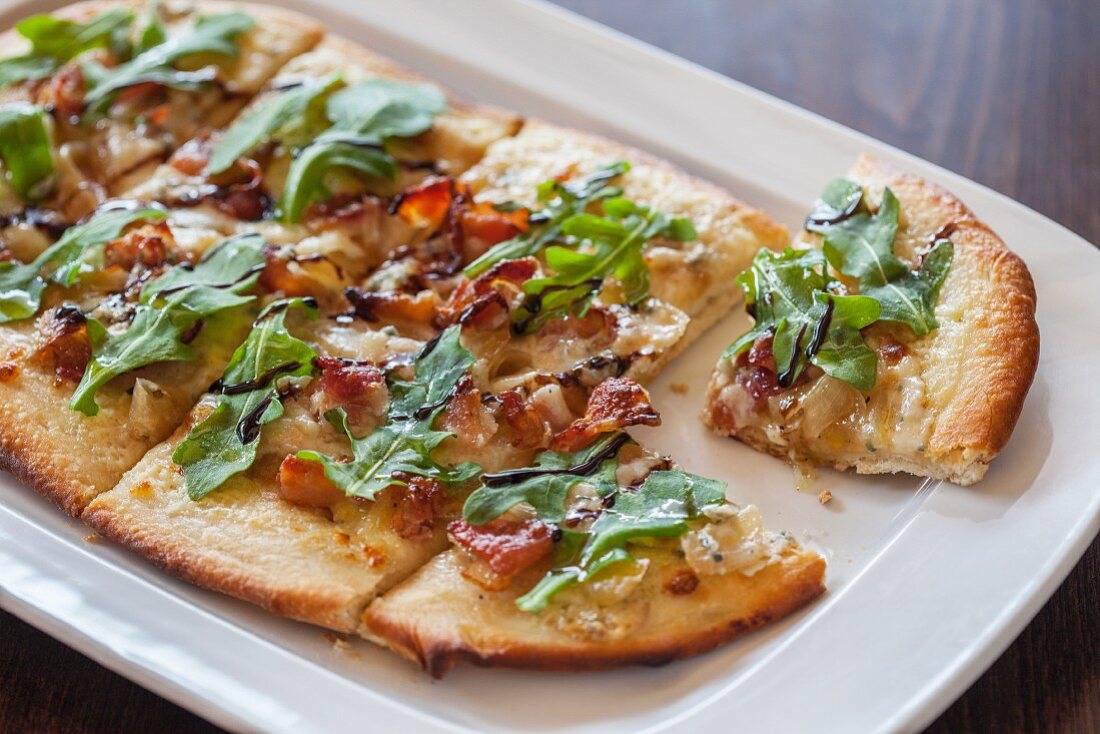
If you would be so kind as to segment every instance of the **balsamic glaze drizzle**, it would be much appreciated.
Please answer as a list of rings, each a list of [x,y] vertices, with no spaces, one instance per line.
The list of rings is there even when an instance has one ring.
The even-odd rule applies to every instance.
[[[211,387],[211,391],[227,395],[236,395],[265,388],[271,384],[279,375],[297,370],[301,367],[301,362],[291,361],[271,368],[260,375],[254,378],[230,385],[225,385],[219,380]]]
[[[236,428],[236,434],[242,445],[247,445],[254,441],[258,438],[262,426],[261,420],[264,413],[275,397],[276,395],[272,394],[267,396],[241,419]]]
[[[570,474],[584,476],[588,476],[594,473],[605,460],[616,454],[622,446],[631,439],[626,433],[619,433],[616,437],[600,450],[583,462],[572,467],[554,469],[533,467],[483,475],[482,480],[484,485],[488,487],[497,487],[511,485],[537,476]]]

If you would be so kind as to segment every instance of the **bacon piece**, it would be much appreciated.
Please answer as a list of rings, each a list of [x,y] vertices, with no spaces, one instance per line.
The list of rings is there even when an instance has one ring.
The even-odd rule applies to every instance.
[[[747,363],[754,366],[767,368],[773,372],[778,372],[773,350],[773,338],[771,334],[762,334],[757,336],[752,345],[747,353]]]
[[[450,439],[459,450],[472,451],[484,447],[497,430],[497,426],[487,407],[482,403],[480,391],[476,389],[470,376],[466,375],[461,379],[453,393],[448,400],[439,422],[439,429],[453,433],[454,437]]]
[[[44,369],[53,369],[59,383],[64,380],[78,382],[83,376],[88,363],[94,354],[87,333],[87,319],[79,308],[69,305],[63,305],[46,312],[38,319],[39,343],[31,358]]]
[[[558,451],[577,451],[592,443],[600,434],[619,430],[632,425],[644,425],[655,426],[660,424],[660,417],[650,402],[649,396],[645,389],[630,378],[609,378],[598,384],[589,397],[585,416],[575,421],[563,431],[553,437],[550,447]]]
[[[441,227],[448,215],[454,196],[454,183],[449,177],[434,177],[426,180],[417,186],[404,192],[395,200],[393,210],[396,214],[415,227],[435,232]]]
[[[70,63],[61,67],[52,77],[42,93],[42,101],[60,117],[66,120],[79,117],[84,108],[85,84],[82,67],[76,63]]]
[[[528,229],[529,210],[521,208],[509,213],[500,211],[487,202],[470,203],[461,214],[461,225],[463,232],[463,255],[466,262],[471,262],[494,245],[517,236]]]
[[[551,527],[537,520],[516,521],[503,518],[498,518],[484,525],[474,526],[463,520],[453,521],[448,527],[448,531],[455,542],[472,556],[485,561],[494,573],[509,578],[551,554],[553,546]]]
[[[129,271],[139,264],[151,269],[167,262],[169,251],[175,247],[174,237],[166,221],[159,220],[130,231],[118,239],[105,246],[104,253],[104,261],[107,266],[118,266]]]
[[[341,271],[339,267],[322,254],[298,257],[290,246],[278,247],[269,245],[264,248],[265,266],[259,278],[260,285],[266,289],[275,292],[281,292],[288,296],[311,296],[322,301],[332,298],[332,290],[328,284],[341,278]]]
[[[361,424],[364,420],[377,418],[385,412],[388,402],[388,390],[383,372],[373,364],[347,361],[331,357],[316,357],[313,363],[321,372],[317,382],[320,388],[319,412],[323,413],[338,406],[348,413],[351,424]]]
[[[471,281],[465,280],[457,287],[448,300],[439,310],[435,323],[442,328],[463,318],[465,322],[483,319],[478,314],[494,301],[498,302],[503,298],[506,306],[512,298],[520,293],[522,284],[533,277],[537,271],[538,263],[532,257],[522,259],[501,261],[484,273]],[[474,304],[480,300],[485,305],[475,308]]]
[[[430,537],[434,529],[434,520],[435,514],[445,496],[443,488],[439,480],[396,472],[392,478],[405,483],[405,487],[397,486],[390,489],[397,493],[391,518],[391,527],[401,538],[419,540]]]
[[[345,296],[351,304],[357,316],[369,322],[388,321],[408,321],[418,324],[428,325],[432,323],[439,300],[438,294],[433,291],[421,291],[413,295],[402,292],[375,292],[349,286],[345,291]]]
[[[323,465],[318,461],[302,459],[292,454],[285,457],[280,466],[278,476],[280,496],[285,500],[294,504],[311,507],[330,507],[346,497],[345,493],[330,481],[325,474]]]
[[[169,165],[187,176],[199,176],[207,166],[213,147],[212,141],[206,137],[194,138],[188,141],[174,152],[168,161]]]
[[[497,394],[495,398],[499,405],[498,422],[505,430],[509,443],[516,448],[528,448],[545,447],[550,432],[546,423],[538,411],[521,394],[518,390],[508,390]]]

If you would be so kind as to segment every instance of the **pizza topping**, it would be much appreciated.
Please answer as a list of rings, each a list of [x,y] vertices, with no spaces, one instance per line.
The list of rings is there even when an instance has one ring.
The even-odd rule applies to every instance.
[[[30,263],[0,262],[0,323],[27,319],[37,313],[47,284],[52,282],[67,287],[73,285],[86,268],[85,259],[90,252],[117,238],[123,229],[137,221],[160,219],[166,215],[162,210],[150,208],[105,211],[82,223],[69,228],[58,242],[48,248]]]
[[[196,266],[178,266],[143,284],[133,320],[125,330],[108,331],[101,323],[93,319],[88,320],[88,331],[95,355],[70,401],[70,408],[91,416],[98,414],[95,393],[115,377],[149,364],[168,361],[190,361],[198,358],[198,353],[187,344],[204,318],[249,304],[256,298],[245,294],[252,289],[263,265],[263,239],[256,234],[227,238],[207,252]]]
[[[439,310],[437,321],[442,324],[478,322],[485,318],[482,314],[491,304],[503,302],[505,309],[509,309],[511,304],[521,293],[522,284],[534,276],[538,268],[538,262],[532,258],[502,261],[472,280],[463,280],[451,295],[447,302]]]
[[[349,462],[341,462],[313,451],[298,452],[299,458],[322,461],[328,478],[349,495],[371,500],[381,491],[394,484],[402,485],[401,475],[421,476],[438,480],[444,484],[462,483],[476,476],[481,470],[476,464],[465,462],[453,467],[443,465],[432,459],[432,453],[451,433],[432,428],[435,420],[444,409],[474,361],[473,355],[461,345],[459,327],[450,327],[425,346],[414,365],[415,375],[410,381],[391,377],[389,410],[386,423],[359,439],[351,430],[347,413],[339,407],[325,414],[329,421],[349,438],[354,458]]]
[[[284,88],[279,95],[236,120],[212,148],[208,161],[204,160],[203,166],[191,173],[195,175],[204,172],[208,175],[218,174],[231,168],[238,159],[246,156],[267,139],[293,135],[295,128],[307,123],[306,119],[320,114],[315,108],[334,90],[341,84],[338,74],[319,79],[309,78],[300,80],[292,87]]]
[[[392,209],[399,216],[414,227],[435,231],[441,227],[450,210],[454,196],[454,184],[452,179],[445,177],[432,177],[401,194],[394,202]]]
[[[434,118],[446,108],[446,100],[436,87],[424,84],[408,84],[374,78],[337,91],[326,99],[325,111],[331,126],[298,151],[292,161],[279,206],[282,218],[289,223],[297,223],[310,202],[326,200],[332,195],[327,182],[330,172],[336,170],[393,180],[398,172],[396,161],[386,148],[387,140],[417,136],[431,128]]]
[[[211,391],[219,393],[217,407],[201,422],[194,426],[172,455],[173,462],[182,468],[189,497],[194,500],[201,499],[219,487],[232,476],[248,469],[256,458],[260,433],[264,425],[280,417],[283,412],[278,382],[286,378],[311,376],[313,372],[314,351],[308,344],[291,335],[284,325],[288,307],[302,307],[312,316],[316,316],[316,304],[302,299],[272,303],[257,319],[250,334],[234,353],[222,377]]]
[[[463,520],[454,521],[448,527],[448,532],[457,545],[473,556],[484,560],[493,572],[505,578],[512,576],[551,554],[553,547],[551,526],[537,520],[518,521],[501,518],[480,526],[474,526]]]
[[[344,292],[346,298],[351,303],[354,314],[366,321],[374,323],[381,322],[407,322],[420,325],[431,325],[440,299],[433,291],[420,291],[414,295],[402,292],[390,291],[377,292],[349,286]]]
[[[216,70],[209,68],[197,71],[181,71],[172,66],[180,60],[201,54],[237,56],[236,38],[255,24],[254,20],[246,14],[236,12],[200,17],[189,32],[166,38],[157,25],[150,26],[132,59],[111,69],[91,59],[84,62],[84,73],[90,83],[85,98],[87,109],[94,113],[103,113],[126,90],[148,84],[191,90],[208,84],[216,79]]]
[[[553,275],[527,281],[524,285],[524,300],[512,313],[513,330],[516,334],[533,333],[547,322],[571,314],[584,317],[607,277],[617,280],[622,301],[635,307],[649,296],[649,274],[643,255],[644,248],[652,238],[663,237],[683,242],[695,239],[696,234],[690,220],[672,217],[620,197],[613,197],[602,201],[603,215],[577,213],[562,222],[561,231],[565,236],[564,245],[550,245],[543,254]]]
[[[529,211],[524,208],[516,208],[510,211],[502,211],[488,202],[471,202],[461,212],[461,226],[463,233],[463,253],[465,261],[471,262],[482,256],[488,249],[500,243],[516,238],[527,231],[529,224]]]
[[[558,592],[573,585],[589,581],[606,569],[623,562],[636,562],[627,549],[628,543],[645,538],[677,537],[689,531],[688,521],[702,517],[704,509],[725,503],[725,483],[674,470],[663,470],[650,473],[638,489],[619,489],[613,496],[611,507],[606,508],[585,533],[563,531],[562,541],[555,547],[554,567],[534,588],[515,602],[521,610],[536,613],[542,611]]]
[[[716,520],[681,536],[680,543],[687,563],[694,572],[702,576],[738,572],[751,577],[770,563],[775,562],[791,543],[789,536],[765,530],[758,510],[754,505],[740,508],[730,505],[711,512]]]
[[[881,203],[877,211],[853,213],[860,204],[867,206],[861,185],[853,181],[837,180],[829,185],[815,209],[829,208],[851,212],[846,216],[835,221],[810,218],[807,228],[824,236],[823,250],[831,266],[841,274],[858,280],[860,294],[878,300],[881,309],[880,320],[908,325],[916,335],[924,335],[937,328],[934,309],[942,283],[945,279],[953,257],[953,246],[947,237],[940,237],[924,257],[919,270],[915,272],[894,254],[894,242],[898,228],[899,205],[897,199],[888,187],[884,189]]]
[[[281,463],[278,472],[279,494],[285,500],[293,504],[310,507],[330,507],[345,499],[346,495],[325,476],[324,467],[320,462],[302,459],[289,454]]]
[[[104,248],[104,263],[107,267],[116,266],[130,271],[139,265],[146,269],[156,268],[168,261],[169,253],[175,249],[175,241],[170,228],[165,220],[159,220],[128,232],[120,238],[108,243]]]
[[[76,63],[69,63],[62,67],[52,78],[39,95],[39,102],[48,110],[66,120],[78,119],[84,108],[84,101],[85,85],[82,67]]]
[[[36,363],[54,371],[59,381],[79,382],[92,355],[92,347],[88,338],[86,317],[80,309],[71,305],[63,305],[46,312],[38,321],[38,345],[32,357]]]
[[[49,76],[59,67],[85,51],[96,48],[106,48],[114,43],[133,20],[133,11],[121,8],[112,8],[81,24],[44,14],[26,18],[15,25],[15,30],[30,42],[31,50],[23,55],[0,60],[0,85],[7,85],[22,81],[41,79]]]
[[[650,402],[649,396],[644,388],[629,378],[610,378],[597,385],[590,395],[584,417],[575,421],[566,429],[553,437],[551,447],[558,451],[576,451],[588,445],[601,434],[618,431],[633,425],[655,426],[660,424],[660,417]]]
[[[839,295],[833,292],[834,281],[828,273],[821,251],[789,248],[781,253],[763,249],[757,253],[752,267],[739,275],[737,281],[746,294],[746,308],[756,321],[754,328],[743,335],[727,349],[723,356],[729,358],[747,351],[762,337],[771,337],[771,351],[778,370],[777,381],[781,388],[791,387],[810,363],[818,366],[826,373],[863,391],[869,391],[875,382],[876,360],[874,351],[864,342],[859,330],[879,319],[879,303],[871,297]],[[763,395],[770,391],[760,372],[760,388],[754,392]],[[754,365],[758,371],[768,369],[762,365]]]
[[[373,427],[385,413],[389,400],[389,392],[383,371],[373,364],[322,356],[314,358],[314,364],[320,371],[318,382],[320,390],[314,394],[313,405],[318,414],[323,414],[340,407],[347,413],[350,426],[358,431]]]
[[[24,201],[38,201],[49,194],[55,180],[55,169],[49,133],[42,110],[26,103],[17,102],[0,106],[0,158],[5,164],[7,181],[18,196]]]
[[[584,213],[588,208],[605,199],[620,196],[623,190],[610,184],[630,169],[629,164],[622,161],[598,168],[585,178],[569,183],[552,178],[539,186],[537,197],[543,208],[529,214],[526,219],[527,226],[517,235],[494,246],[467,266],[464,272],[471,279],[480,275],[501,261],[532,257],[540,254],[548,245],[563,240],[562,224],[574,215]],[[497,205],[497,209],[512,209],[519,211],[516,207]]]
[[[698,576],[690,570],[686,569],[681,569],[676,572],[667,580],[663,586],[664,590],[669,593],[677,596],[690,594],[694,592],[698,586],[699,582]]]
[[[419,476],[401,474],[397,477],[405,484],[391,488],[395,495],[390,524],[392,529],[402,538],[414,540],[422,540],[430,537],[434,529],[435,514],[445,495],[443,487],[437,480]]]

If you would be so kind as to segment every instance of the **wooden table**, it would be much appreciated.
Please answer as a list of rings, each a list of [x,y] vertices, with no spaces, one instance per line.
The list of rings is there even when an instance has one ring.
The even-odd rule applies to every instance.
[[[917,2],[790,0],[556,0],[561,5],[916,154],[1015,198],[1095,242],[1100,242],[1100,6],[1095,0],[924,0]],[[1001,659],[932,725],[930,732],[981,731],[1100,732],[1100,543],[1094,543],[1081,563]],[[217,731],[214,727],[101,667],[5,613],[0,613],[0,732],[74,732]]]

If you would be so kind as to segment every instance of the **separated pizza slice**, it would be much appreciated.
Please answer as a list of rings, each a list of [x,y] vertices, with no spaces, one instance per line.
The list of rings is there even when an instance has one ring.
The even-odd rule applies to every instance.
[[[395,585],[448,546],[446,527],[457,515],[477,473],[529,463],[537,451],[582,433],[655,420],[640,387],[626,381],[615,389],[633,400],[597,399],[599,426],[573,426],[586,410],[586,393],[574,386],[532,394],[518,391],[491,393],[477,378],[474,355],[465,348],[460,326],[449,327],[428,342],[395,334],[393,329],[313,313],[312,306],[294,300],[273,303],[260,317],[212,393],[203,398],[183,429],[147,454],[114,489],[95,498],[82,517],[101,532],[191,582],[256,603],[279,614],[347,632],[357,629],[359,614],[370,600]]]
[[[361,632],[440,676],[461,659],[480,665],[563,670],[601,669],[632,664],[658,664],[703,652],[793,612],[823,592],[825,563],[818,554],[801,548],[789,535],[766,531],[754,506],[740,507],[725,500],[725,484],[684,472],[669,460],[645,451],[623,434],[615,431],[593,435],[579,451],[543,451],[529,467],[482,475],[480,487],[465,502],[462,518],[447,526],[455,546],[366,608]]]
[[[906,472],[968,485],[979,481],[1010,437],[1037,366],[1039,346],[1034,287],[1026,266],[997,236],[954,196],[933,184],[862,157],[847,178],[831,182],[809,216],[797,248],[783,253],[762,252],[738,281],[748,295],[748,310],[757,323],[722,356],[712,377],[703,418],[716,431],[784,459],[870,473]]]
[[[0,146],[8,184],[0,197],[9,217],[34,224],[34,214],[23,215],[24,207],[42,204],[55,209],[71,223],[113,193],[131,188],[179,146],[203,131],[227,124],[282,64],[320,41],[322,27],[301,15],[266,6],[216,2],[94,2],[72,5],[54,14],[28,17],[6,36],[15,52],[0,61],[0,124],[10,145]]]
[[[405,190],[432,175],[458,175],[478,160],[492,141],[514,134],[521,124],[518,116],[490,108],[468,105],[394,63],[332,35],[311,52],[298,57],[282,68],[261,94],[225,131],[215,131],[184,146],[149,181],[129,192],[131,196],[221,212],[242,221],[263,220],[274,225],[304,227],[313,232],[339,232],[360,244],[375,267],[398,245],[413,237],[417,229],[388,212],[394,199]]]
[[[301,256],[292,246],[275,244],[256,233],[217,228],[219,222],[128,200],[106,203],[83,223],[67,228],[58,241],[24,259],[0,262],[0,437],[3,466],[75,515],[97,494],[110,488],[148,449],[172,433],[200,397],[221,374],[235,348],[247,336],[260,304],[258,294],[290,291],[330,303],[348,283],[336,258],[317,251],[324,241],[305,239]]]

